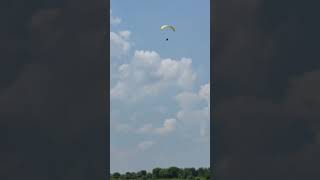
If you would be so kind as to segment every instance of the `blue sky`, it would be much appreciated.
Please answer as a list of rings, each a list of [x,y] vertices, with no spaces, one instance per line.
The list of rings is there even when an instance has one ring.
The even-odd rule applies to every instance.
[[[192,0],[138,0],[134,1],[126,0],[111,0],[110,20],[111,24],[110,35],[111,57],[111,133],[111,172],[117,172],[135,171],[143,169],[150,170],[156,167],[178,166],[183,167],[208,167],[210,162],[209,123],[210,56],[210,11],[209,0],[196,1]],[[164,24],[170,24],[176,26],[176,32],[166,31],[161,31],[159,27]],[[165,41],[166,37],[170,40]]]

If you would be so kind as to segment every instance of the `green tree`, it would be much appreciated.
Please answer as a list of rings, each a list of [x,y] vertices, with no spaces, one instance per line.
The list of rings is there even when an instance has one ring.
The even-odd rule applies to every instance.
[[[132,175],[133,179],[136,179],[138,175],[138,173],[132,172]]]
[[[206,178],[209,179],[210,179],[210,176],[212,172],[211,173],[210,168],[206,168],[205,175]]]
[[[125,177],[125,179],[135,179],[136,177],[135,173],[130,172],[126,172]]]
[[[179,169],[178,178],[182,179],[186,179],[186,175],[184,169]]]
[[[152,176],[155,178],[160,178],[160,174],[161,168],[154,168],[152,171]]]
[[[116,179],[119,179],[121,176],[121,174],[117,172],[113,173],[112,177]]]
[[[142,170],[138,172],[137,175],[139,177],[146,176],[147,173],[146,170]]]
[[[150,173],[148,172],[146,176],[146,178],[149,179],[147,180],[152,179],[152,173]]]
[[[207,171],[203,168],[200,168],[196,171],[198,172],[198,176],[201,177],[205,177],[205,173],[206,175],[205,171]]]
[[[195,168],[184,168],[184,177],[189,177],[190,176],[195,177],[197,174]]]
[[[190,168],[192,176],[194,177],[198,176],[197,172],[195,168]]]
[[[169,178],[178,178],[178,177],[180,173],[180,169],[176,167],[171,167],[169,168],[168,169],[168,174]]]
[[[160,178],[170,178],[169,175],[168,169],[163,168],[163,169],[160,170],[159,174]]]

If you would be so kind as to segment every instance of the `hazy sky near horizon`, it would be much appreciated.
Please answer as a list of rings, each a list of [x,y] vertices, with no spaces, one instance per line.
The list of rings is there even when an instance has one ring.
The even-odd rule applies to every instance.
[[[111,172],[118,172],[135,171],[143,169],[150,170],[156,167],[167,167],[171,166],[186,167],[208,167],[210,163],[210,116],[209,111],[210,99],[210,0],[197,1],[193,0],[138,0],[134,1],[124,0],[111,0],[110,21],[111,82],[110,86],[111,110],[110,148],[111,166]],[[160,30],[160,26],[164,24],[176,25],[176,32]]]

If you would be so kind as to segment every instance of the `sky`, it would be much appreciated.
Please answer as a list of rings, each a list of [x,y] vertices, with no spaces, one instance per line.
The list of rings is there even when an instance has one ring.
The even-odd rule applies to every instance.
[[[149,171],[156,167],[166,168],[171,166],[186,167],[209,167],[210,161],[210,117],[209,113],[210,97],[210,1],[179,0],[171,1],[167,0],[157,1],[142,0],[136,1],[112,0],[110,12],[110,56],[111,60],[110,69],[111,126],[110,133],[110,172],[119,172],[136,171],[144,169]],[[176,32],[159,30],[164,23],[176,26]]]

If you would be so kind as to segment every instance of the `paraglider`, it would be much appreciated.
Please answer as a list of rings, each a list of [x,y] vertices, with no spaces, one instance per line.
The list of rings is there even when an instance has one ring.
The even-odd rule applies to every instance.
[[[174,26],[170,25],[163,25],[159,28],[162,30],[172,30],[174,33],[176,30],[176,28]],[[166,41],[168,41],[168,38],[166,38]]]
[[[170,29],[174,31],[176,31],[176,28],[174,26],[170,25],[162,25],[160,28],[161,30]]]

